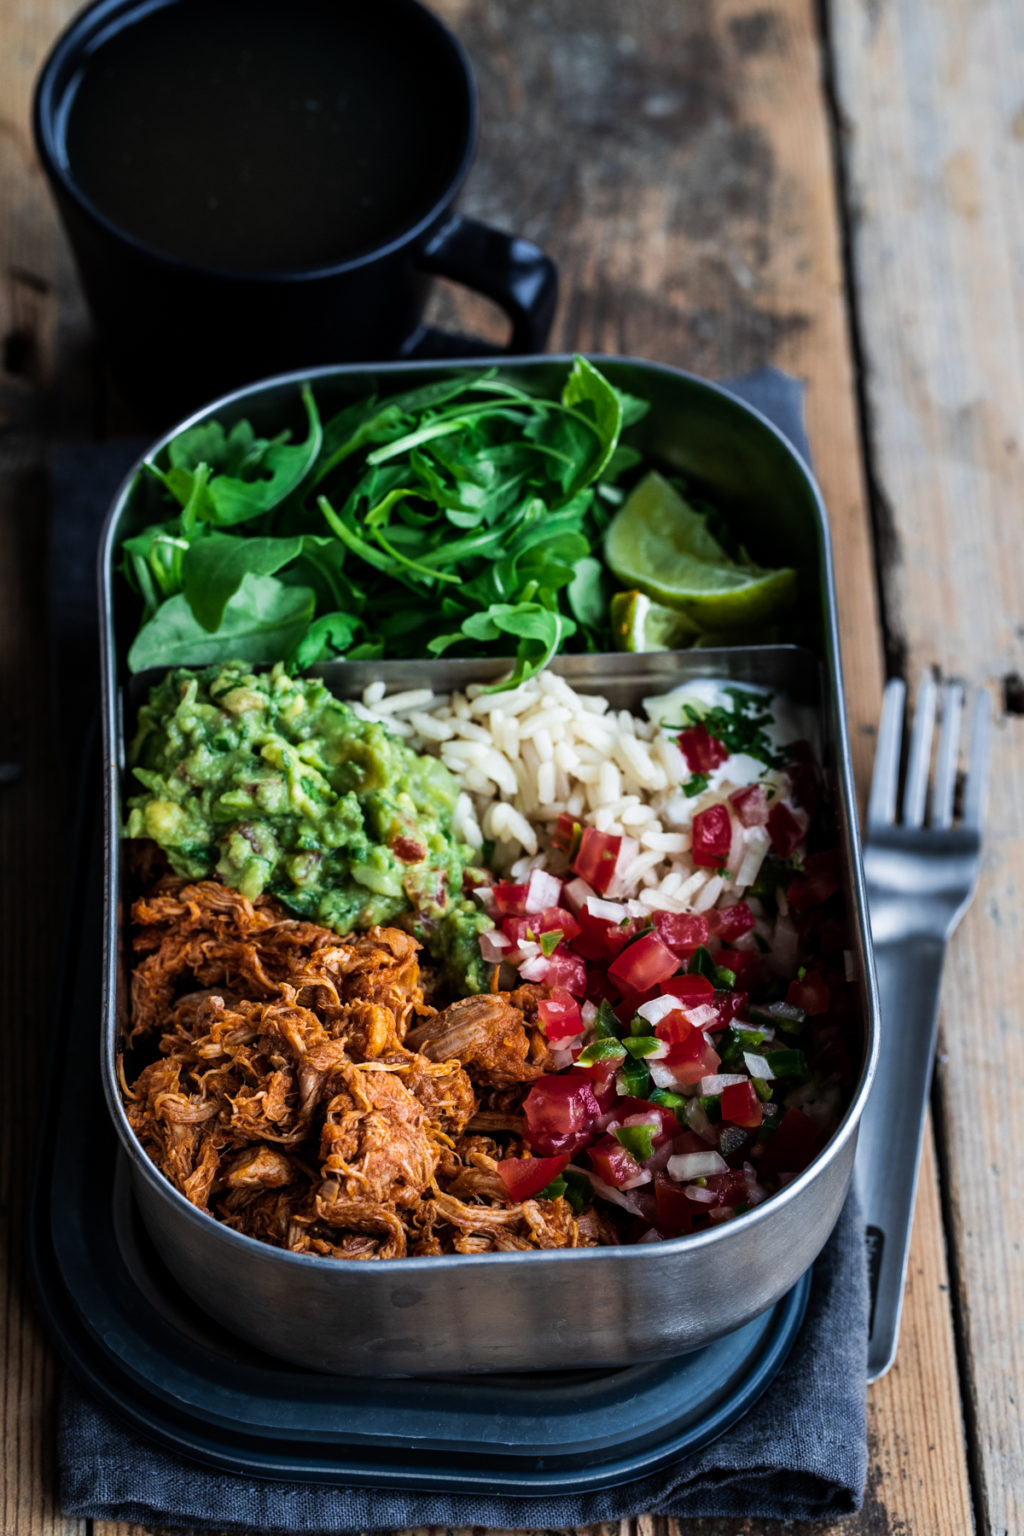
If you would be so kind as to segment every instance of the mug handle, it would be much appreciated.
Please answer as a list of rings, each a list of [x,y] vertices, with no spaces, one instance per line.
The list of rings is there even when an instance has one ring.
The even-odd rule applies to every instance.
[[[512,321],[512,335],[506,347],[502,348],[428,328],[416,339],[412,351],[417,356],[465,355],[469,352],[528,354],[543,352],[552,324],[557,297],[558,281],[556,264],[541,249],[528,240],[505,233],[477,221],[456,215],[443,227],[417,259],[421,269],[460,283],[494,301]]]

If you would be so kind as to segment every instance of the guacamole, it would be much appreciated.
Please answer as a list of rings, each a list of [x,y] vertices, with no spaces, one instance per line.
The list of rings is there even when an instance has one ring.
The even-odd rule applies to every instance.
[[[491,923],[462,892],[471,850],[455,840],[451,824],[459,787],[448,769],[434,757],[417,754],[379,723],[362,720],[318,679],[289,677],[280,665],[259,674],[240,661],[198,669],[181,668],[167,674],[141,709],[129,765],[147,792],[130,798],[125,835],[152,839],[164,849],[175,872],[194,880],[216,876],[252,900],[266,890],[296,914],[344,934],[378,924],[402,925],[421,939],[450,982],[464,992],[484,991],[488,982],[476,939]]]

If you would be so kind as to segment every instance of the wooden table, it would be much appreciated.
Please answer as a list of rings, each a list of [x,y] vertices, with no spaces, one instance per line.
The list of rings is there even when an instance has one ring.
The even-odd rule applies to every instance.
[[[810,439],[833,526],[849,712],[858,784],[866,787],[883,675],[931,666],[994,689],[997,715],[989,834],[982,887],[948,957],[940,1062],[917,1210],[901,1345],[895,1369],[869,1392],[870,1468],[865,1507],[842,1531],[907,1536],[1014,1535],[1024,1529],[1024,1453],[1016,1399],[1024,1342],[1024,1121],[1022,1088],[1024,733],[1024,560],[1024,12],[1015,0],[718,0],[715,4],[657,0],[436,0],[473,55],[483,100],[483,142],[463,207],[538,240],[560,263],[563,290],[552,347],[633,354],[724,377],[772,363],[806,379]],[[65,914],[50,805],[75,768],[48,757],[43,455],[50,440],[101,436],[126,422],[94,362],[81,295],[31,145],[28,124],[32,77],[74,0],[5,0],[0,18],[0,759],[20,762],[21,779],[1,791],[5,1045],[0,1085],[3,1367],[3,1530],[11,1536],[71,1532],[56,1506],[52,1422],[54,1363],[26,1292],[22,1233],[35,1095],[46,1066],[55,934]],[[435,319],[500,337],[487,305],[450,290],[437,296]],[[679,1536],[732,1536],[767,1524],[684,1522]],[[668,1522],[634,1522],[648,1536]]]

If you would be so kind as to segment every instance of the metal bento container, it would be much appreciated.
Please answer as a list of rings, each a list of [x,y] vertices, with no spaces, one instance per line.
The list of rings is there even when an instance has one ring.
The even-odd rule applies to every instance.
[[[877,1050],[877,1010],[843,696],[837,617],[826,512],[811,473],[796,452],[766,419],[723,389],[673,368],[625,358],[594,358],[614,384],[651,402],[650,411],[627,438],[662,467],[680,473],[722,507],[756,560],[796,567],[810,650],[785,645],[632,655],[563,657],[556,664],[576,687],[604,692],[623,706],[701,674],[775,685],[819,708],[824,767],[831,783],[843,864],[861,1048],[859,1076],[840,1128],[808,1169],[768,1201],[717,1228],[663,1242],[600,1248],[421,1257],[372,1262],[294,1254],[237,1233],[192,1206],[147,1160],[127,1123],[117,1082],[116,1057],[128,1003],[120,837],[126,742],[141,691],[124,667],[128,591],[116,568],[120,540],[153,518],[153,477],[129,474],[106,520],[99,557],[103,681],[105,900],[102,1072],[107,1100],[146,1227],[167,1269],[194,1301],[228,1330],[292,1364],[323,1371],[384,1376],[588,1368],[630,1364],[699,1348],[743,1325],[780,1299],[814,1261],[832,1230],[850,1185],[858,1130]],[[460,371],[499,367],[529,387],[556,388],[572,361],[568,356],[338,367],[264,380],[216,401],[159,440],[146,457],[154,456],[181,428],[215,417],[228,424],[244,417],[268,434],[298,420],[299,383],[309,378],[325,411],[368,393],[385,393]],[[373,677],[448,686],[497,674],[492,661],[333,663],[317,669],[341,696],[357,694]]]

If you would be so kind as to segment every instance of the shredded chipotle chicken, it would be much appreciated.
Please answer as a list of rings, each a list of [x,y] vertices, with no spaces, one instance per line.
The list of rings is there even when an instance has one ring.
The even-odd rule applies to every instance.
[[[133,907],[135,954],[128,1058],[121,1066],[127,1116],[147,1155],[186,1199],[236,1230],[295,1252],[359,1259],[593,1245],[618,1240],[606,1217],[590,1209],[577,1216],[564,1197],[513,1202],[496,1170],[499,1158],[530,1155],[520,1137],[522,1096],[549,1065],[547,1041],[536,1023],[537,987],[465,998],[438,1013],[425,1002],[416,940],[400,930],[379,927],[344,938],[314,924],[289,918],[269,896],[253,902],[216,881],[163,880]]]

